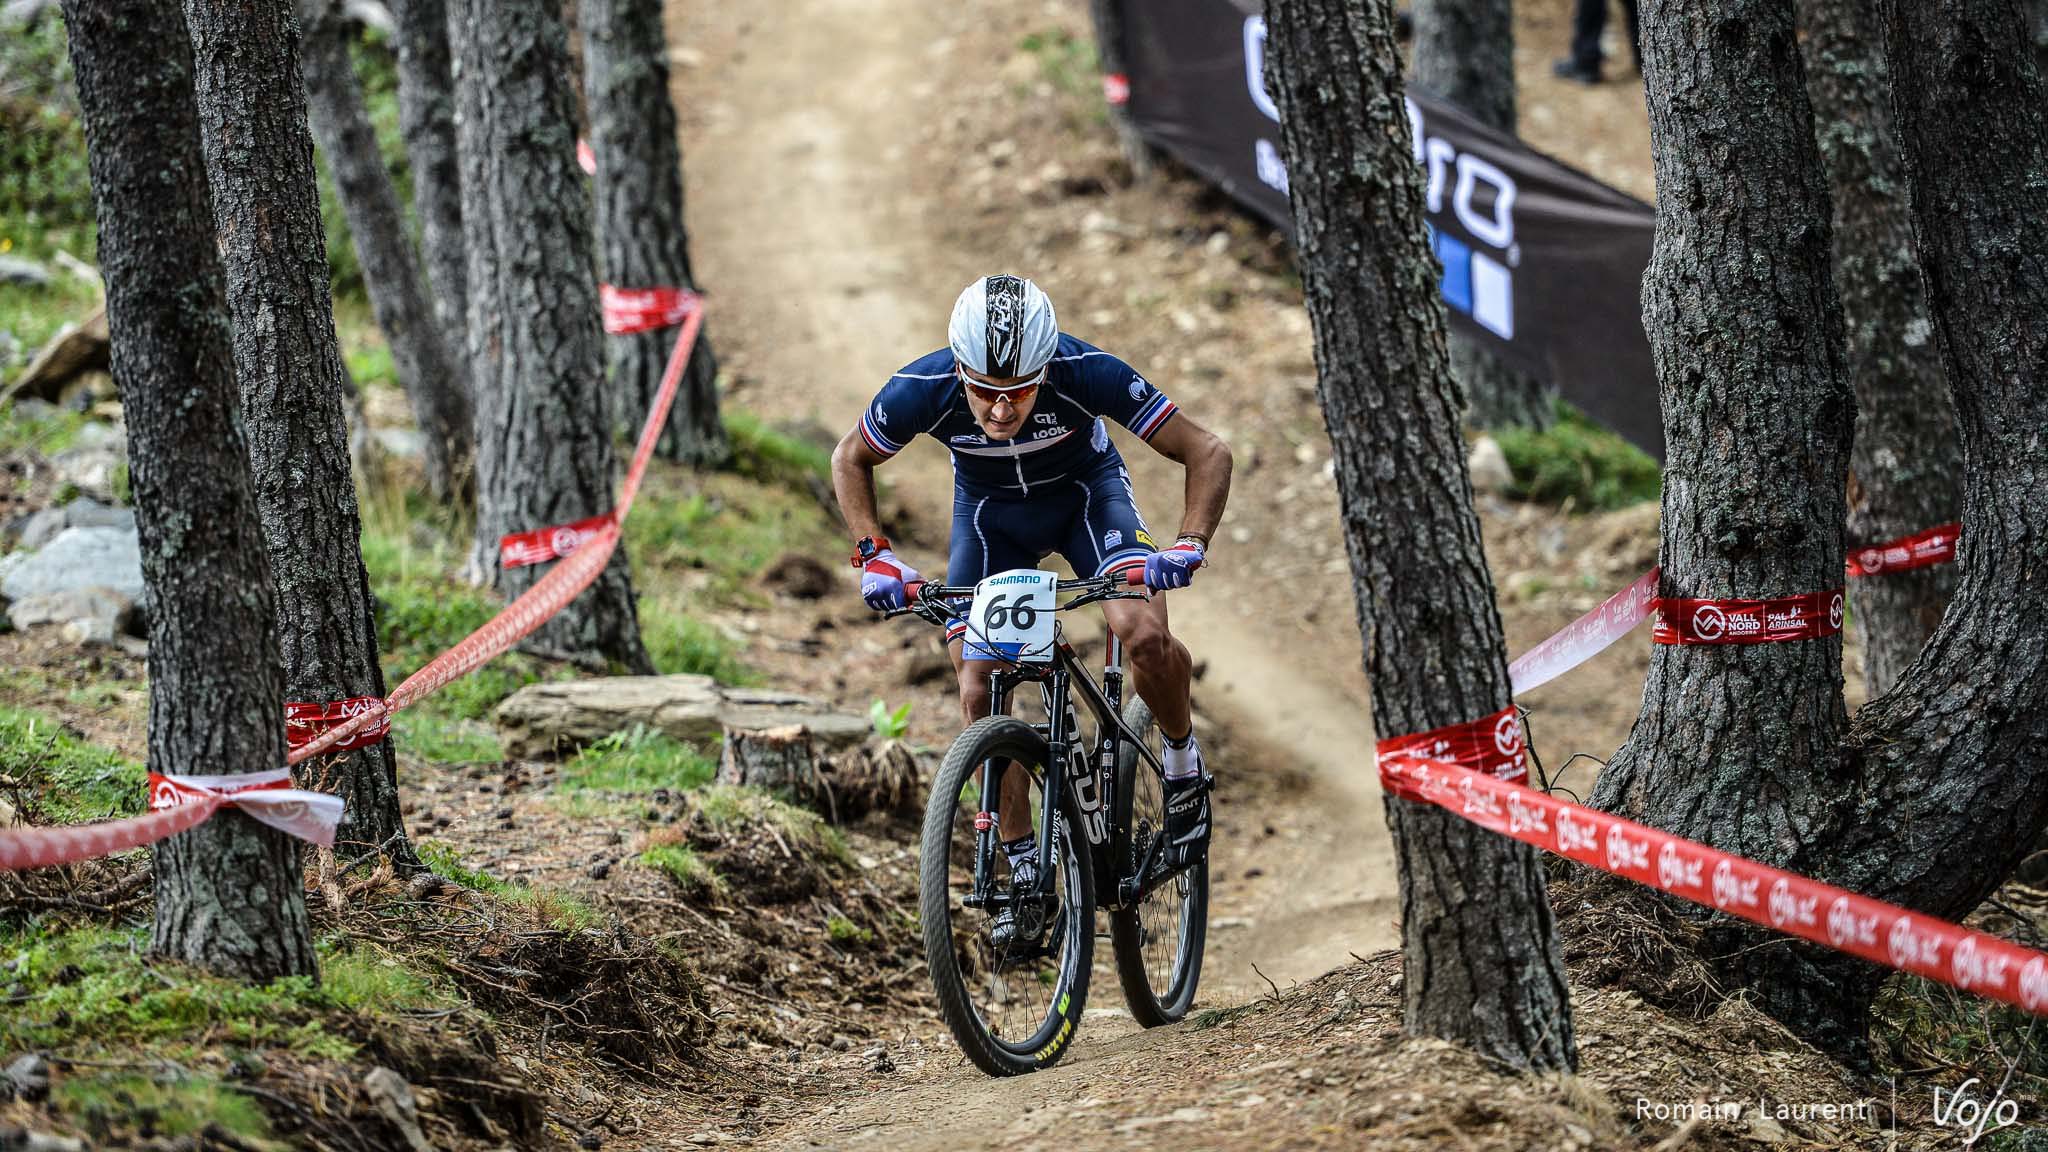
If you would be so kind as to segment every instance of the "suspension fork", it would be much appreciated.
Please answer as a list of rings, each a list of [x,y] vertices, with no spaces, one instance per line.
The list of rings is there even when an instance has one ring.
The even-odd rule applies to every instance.
[[[980,773],[980,803],[975,820],[974,881],[971,895],[962,903],[971,907],[983,907],[989,902],[994,890],[994,862],[1000,843],[999,803],[1002,779],[1002,761],[993,758],[982,763]],[[990,674],[990,716],[1007,716],[1011,689],[1010,676],[999,668]]]

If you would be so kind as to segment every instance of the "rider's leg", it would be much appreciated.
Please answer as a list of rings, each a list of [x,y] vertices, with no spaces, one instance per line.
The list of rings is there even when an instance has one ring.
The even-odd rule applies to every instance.
[[[964,722],[969,724],[990,714],[989,675],[998,666],[995,661],[963,659],[964,640],[956,639],[949,646],[955,666]],[[1023,772],[1003,772],[998,803],[998,822],[1001,839],[1007,843],[1032,835],[1029,781]]]
[[[1165,737],[1177,741],[1185,739],[1192,729],[1191,703],[1192,659],[1186,647],[1170,634],[1165,597],[1155,596],[1147,600],[1112,600],[1102,604],[1109,627],[1121,638],[1134,689],[1151,708],[1156,721]]]

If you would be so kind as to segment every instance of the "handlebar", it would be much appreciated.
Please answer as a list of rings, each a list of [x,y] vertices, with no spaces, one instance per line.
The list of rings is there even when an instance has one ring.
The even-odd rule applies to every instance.
[[[1055,582],[1055,592],[1080,591],[1084,592],[1111,591],[1120,584],[1129,587],[1144,587],[1144,572],[1142,568],[1134,567],[1125,570],[1120,576],[1108,576]],[[972,586],[944,586],[925,581],[913,581],[905,585],[907,599],[913,602],[925,597],[927,588],[931,598],[958,598],[971,597],[976,589]]]
[[[943,625],[951,620],[964,617],[964,611],[947,601],[970,599],[976,590],[973,586],[948,586],[926,581],[906,583],[907,607],[885,613],[885,619],[912,613],[936,625]],[[1144,587],[1143,568],[1131,568],[1118,575],[1055,582],[1054,593],[1077,592],[1081,594],[1064,604],[1055,604],[1054,611],[1071,609],[1110,599],[1131,598],[1142,594],[1130,590]]]

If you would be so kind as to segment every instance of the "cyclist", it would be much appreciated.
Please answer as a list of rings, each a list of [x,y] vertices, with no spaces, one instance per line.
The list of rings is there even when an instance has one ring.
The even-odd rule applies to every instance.
[[[1122,360],[1058,330],[1053,304],[1033,282],[1012,275],[992,275],[975,280],[956,299],[949,326],[949,346],[913,361],[891,377],[832,454],[834,487],[847,524],[858,540],[852,563],[863,570],[862,597],[877,611],[902,607],[918,571],[896,556],[878,524],[873,471],[924,432],[951,450],[956,483],[946,584],[964,586],[1005,570],[1035,567],[1049,553],[1058,551],[1077,573],[1100,576],[1142,567],[1148,588],[1184,588],[1201,565],[1227,498],[1232,467],[1231,451]],[[1172,864],[1192,864],[1206,852],[1210,836],[1208,777],[1191,721],[1191,656],[1170,631],[1164,597],[1104,602],[1107,622],[1123,643],[1134,687],[1151,708],[1165,740],[1166,835]],[[1185,509],[1173,546],[1158,550],[1138,510],[1127,472],[1101,418],[1110,417],[1185,470]],[[1011,773],[999,801],[1000,830],[1017,887],[1028,883],[1035,867],[1027,780]],[[969,723],[988,714],[991,662],[964,641],[965,624],[957,622],[947,630],[964,715]]]

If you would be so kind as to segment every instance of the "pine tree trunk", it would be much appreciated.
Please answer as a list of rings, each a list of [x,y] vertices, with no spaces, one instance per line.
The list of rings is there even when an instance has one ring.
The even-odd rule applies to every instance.
[[[459,150],[467,205],[470,361],[479,427],[477,571],[488,574],[509,598],[537,580],[540,567],[498,568],[498,543],[502,535],[597,516],[613,507],[613,463],[603,384],[604,353],[593,270],[590,204],[576,165],[565,34],[551,0],[457,0],[450,12],[457,56]],[[594,586],[525,642],[533,653],[591,664],[615,662],[636,673],[653,671],[640,637],[626,553],[622,545]]]
[[[1656,241],[1643,289],[1646,328],[1657,367],[1668,448],[1662,510],[1662,597],[1763,599],[1839,588],[1843,583],[1844,482],[1855,407],[1842,360],[1841,315],[1830,272],[1829,205],[1788,0],[1652,0],[1642,19],[1642,53],[1658,189]],[[1783,867],[1808,830],[1822,825],[1852,771],[1838,745],[1846,726],[1838,636],[1743,646],[1655,646],[1636,727],[1598,780],[1595,805],[1751,859]],[[1762,1007],[1818,1042],[1838,1049],[1852,1043],[1836,991],[1810,974],[1829,954],[1726,920],[1708,934],[1732,984],[1752,985]]]
[[[669,74],[660,0],[581,0],[592,147],[597,158],[595,202],[603,279],[621,288],[693,287],[683,212],[683,182],[675,113],[669,97]],[[723,463],[730,455],[719,416],[716,386],[717,365],[709,343],[701,331],[656,452],[666,458],[705,468]],[[635,438],[649,413],[675,340],[674,330],[608,337],[613,423]]]
[[[67,0],[63,7],[87,138],[112,347],[112,370],[123,405],[148,607],[149,765],[164,773],[211,774],[262,770],[283,762],[283,680],[273,623],[273,592],[238,414],[229,326],[191,86],[191,58],[184,18],[175,5],[131,5],[120,0]],[[230,809],[155,848],[155,951],[216,972],[250,980],[318,974],[293,840]]]
[[[258,504],[277,591],[278,630],[289,701],[322,702],[385,694],[370,592],[359,549],[361,531],[342,408],[345,374],[334,330],[329,276],[300,68],[297,23],[291,0],[186,0],[195,64],[195,92],[234,329],[235,362]],[[347,806],[336,849],[354,854],[383,848],[408,865],[413,859],[400,816],[393,750],[387,740],[300,771],[302,783],[344,796]]]
[[[397,68],[400,121],[413,180],[414,211],[419,223],[423,261],[432,290],[435,319],[446,346],[460,373],[466,341],[467,288],[459,170],[454,117],[455,108],[446,0],[393,0],[397,25]],[[468,375],[461,373],[463,393],[468,396]]]
[[[1634,734],[1603,774],[1595,801],[1684,835],[1905,907],[1959,919],[2002,880],[2048,818],[2048,510],[2038,496],[2048,469],[2048,397],[2034,384],[2048,368],[2048,251],[2034,225],[2048,215],[2048,103],[2017,12],[1992,0],[1893,1],[1888,30],[1894,108],[1929,305],[1967,461],[1960,579],[1949,612],[1891,692],[1869,704],[1844,734],[1835,640],[1729,648],[1659,648]],[[1644,295],[1672,447],[1664,505],[1664,594],[1763,597],[1831,587],[1841,580],[1842,481],[1851,416],[1828,269],[1828,220],[1787,3],[1658,4],[1642,22],[1659,193],[1658,241]],[[1707,935],[1729,983],[1818,1044],[1853,1056],[1862,1053],[1868,1008],[1884,973],[1858,960],[1717,922]]]
[[[1115,0],[1090,0],[1090,15],[1097,46],[1099,69],[1104,76],[1128,76],[1124,46],[1124,31]],[[1132,120],[1126,105],[1108,104],[1108,118],[1118,140],[1120,150],[1136,181],[1148,180],[1153,170],[1151,152]]]
[[[1389,0],[1269,0],[1267,87],[1278,101],[1307,301],[1315,335],[1320,397],[1335,451],[1336,473],[1372,692],[1375,727],[1385,736],[1414,733],[1485,717],[1510,699],[1504,641],[1481,546],[1448,366],[1435,266],[1424,235],[1422,173],[1413,165]],[[1386,802],[1400,869],[1407,1030],[1449,1038],[1517,1067],[1566,1069],[1577,1061],[1565,976],[1536,851],[1432,806],[1391,798]]]
[[[1859,414],[1851,460],[1847,531],[1850,550],[1894,539],[1959,518],[1962,459],[1913,244],[1904,174],[1892,125],[1886,64],[1877,19],[1861,0],[1799,0],[1807,78],[1833,202],[1834,266],[1848,340],[1847,361],[1856,392]],[[1872,697],[1888,692],[1931,635],[1956,584],[1957,568],[1952,564],[1852,580],[1848,591],[1864,654],[1865,680]]]
[[[305,36],[302,65],[313,127],[330,166],[363,272],[365,285],[378,324],[392,352],[395,370],[408,396],[424,442],[423,462],[430,489],[437,501],[466,503],[473,438],[472,413],[466,384],[426,302],[397,194],[381,157],[349,52],[354,30],[337,0],[302,0]]]
[[[1517,131],[1512,0],[1416,0],[1413,9],[1415,36],[1411,77],[1418,86],[1433,92],[1489,126],[1511,135]],[[1477,339],[1455,331],[1448,333],[1452,374],[1463,388],[1467,422],[1479,428],[1548,427],[1553,417],[1551,390],[1532,376],[1499,360]]]

